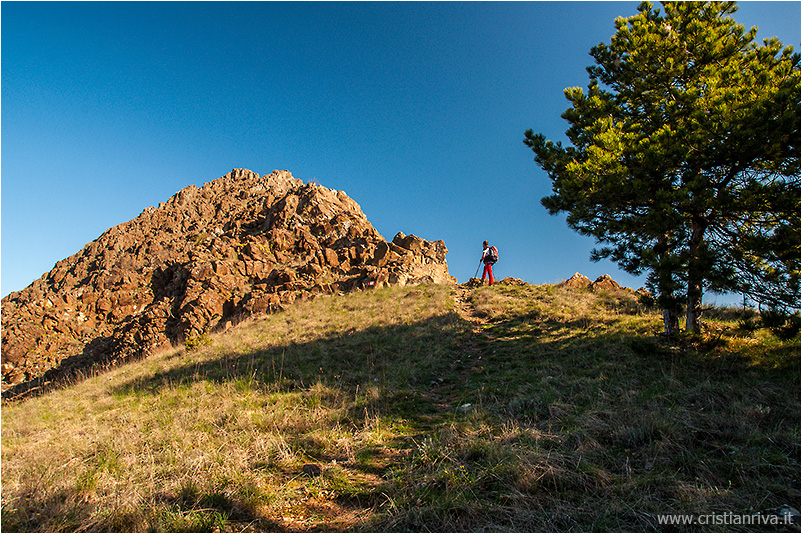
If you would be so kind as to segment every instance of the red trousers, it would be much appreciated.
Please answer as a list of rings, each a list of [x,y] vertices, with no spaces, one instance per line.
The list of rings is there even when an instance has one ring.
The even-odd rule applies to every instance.
[[[490,285],[493,285],[494,279],[492,269],[492,264],[488,263],[485,263],[485,266],[483,271],[482,280],[484,281],[485,277],[488,276]]]

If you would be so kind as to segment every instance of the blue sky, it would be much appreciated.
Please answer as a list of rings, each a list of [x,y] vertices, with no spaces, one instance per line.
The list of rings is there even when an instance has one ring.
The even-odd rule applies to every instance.
[[[2,2],[2,114],[0,290],[4,296],[33,282],[60,260],[80,250],[108,228],[131,219],[190,184],[201,185],[240,167],[266,174],[275,169],[288,169],[298,178],[342,190],[358,202],[373,225],[389,241],[398,231],[447,242],[449,270],[462,283],[475,273],[485,238],[500,249],[497,277],[514,276],[536,284],[559,282],[578,271],[593,279],[607,272],[624,285],[639,287],[645,278],[627,275],[610,262],[589,262],[593,241],[567,229],[564,216],[550,216],[538,201],[550,193],[550,182],[522,141],[526,128],[564,141],[564,87],[588,85],[589,48],[612,37],[615,17],[635,15],[638,2],[363,2],[353,3],[199,2]],[[774,36],[799,51],[801,3],[793,2],[742,2],[734,18],[743,25],[759,27],[758,39]]]

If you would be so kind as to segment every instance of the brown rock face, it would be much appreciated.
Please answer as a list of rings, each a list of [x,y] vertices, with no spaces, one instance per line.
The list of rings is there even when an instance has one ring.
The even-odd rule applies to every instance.
[[[2,389],[49,374],[44,379],[55,378],[74,369],[108,365],[148,355],[152,351],[226,325],[248,315],[275,311],[298,298],[388,284],[453,283],[447,269],[445,244],[399,233],[389,244],[372,226],[356,203],[343,192],[301,182],[285,170],[262,176],[245,169],[237,169],[199,188],[189,185],[155,208],[146,208],[137,218],[109,229],[78,253],[58,262],[51,271],[22,291],[12,293],[2,300]]]
[[[591,291],[634,291],[624,287],[614,280],[610,275],[606,274],[599,277],[594,281],[579,273],[575,273],[571,278],[559,284],[572,289],[588,289]],[[644,294],[649,294],[644,289],[640,289]]]
[[[611,276],[605,274],[596,279],[590,286],[591,290],[595,291],[600,290],[619,290],[623,289],[621,285],[616,282]]]
[[[562,283],[563,286],[574,289],[583,289],[589,287],[592,283],[590,279],[583,275],[577,272],[569,279]]]

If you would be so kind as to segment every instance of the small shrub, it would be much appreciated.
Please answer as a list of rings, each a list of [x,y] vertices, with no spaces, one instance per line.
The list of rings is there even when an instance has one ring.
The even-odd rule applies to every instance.
[[[643,306],[648,309],[652,309],[657,305],[656,300],[651,293],[643,291],[644,292],[638,292],[638,302]]]
[[[792,315],[782,311],[774,309],[760,312],[763,325],[771,331],[778,339],[786,341],[800,336],[800,316],[799,312]]]
[[[184,345],[187,351],[191,351],[199,347],[211,345],[212,341],[207,332],[197,335],[187,337],[184,342]]]
[[[738,320],[738,330],[745,333],[750,335],[755,333],[759,329],[761,328],[761,323],[758,317],[753,315],[747,315]]]

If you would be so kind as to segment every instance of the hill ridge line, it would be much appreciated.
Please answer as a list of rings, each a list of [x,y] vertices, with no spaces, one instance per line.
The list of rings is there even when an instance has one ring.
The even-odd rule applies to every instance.
[[[2,299],[2,390],[13,396],[75,376],[148,355],[173,345],[199,339],[213,330],[228,328],[245,317],[278,311],[297,299],[310,299],[320,295],[391,285],[457,282],[448,272],[445,243],[399,233],[387,242],[348,195],[314,183],[305,184],[284,169],[262,176],[247,169],[236,169],[199,187],[190,184],[156,207],[147,207],[135,218],[108,229],[80,251],[56,263],[53,269],[21,291],[14,292]]]

